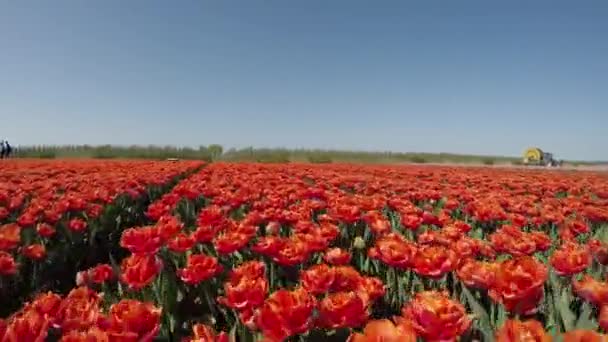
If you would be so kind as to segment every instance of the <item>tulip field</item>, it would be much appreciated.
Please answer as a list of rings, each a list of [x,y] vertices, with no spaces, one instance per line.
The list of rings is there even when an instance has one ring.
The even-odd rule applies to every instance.
[[[8,160],[0,162],[0,342],[77,341],[195,341],[352,341],[608,341],[608,196],[608,173],[510,168],[410,165],[205,163],[193,161],[74,161]]]

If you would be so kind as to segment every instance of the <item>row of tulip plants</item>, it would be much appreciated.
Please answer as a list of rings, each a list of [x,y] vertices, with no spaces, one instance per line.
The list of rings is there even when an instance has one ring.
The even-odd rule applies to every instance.
[[[3,160],[0,166],[3,181],[0,186],[0,317],[8,315],[18,308],[35,293],[50,290],[65,293],[75,286],[74,274],[80,270],[100,263],[107,262],[113,253],[123,253],[117,245],[122,231],[127,227],[144,224],[149,221],[145,215],[148,205],[170,190],[178,181],[201,168],[202,163],[166,163],[143,161],[52,161],[20,160]]]

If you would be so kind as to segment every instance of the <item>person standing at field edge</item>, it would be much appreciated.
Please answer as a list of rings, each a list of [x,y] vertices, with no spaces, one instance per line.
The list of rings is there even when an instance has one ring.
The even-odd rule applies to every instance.
[[[0,159],[8,158],[10,155],[12,151],[12,148],[8,142],[3,140],[1,141],[0,142]]]
[[[9,158],[12,152],[12,148],[8,141],[6,139],[4,142],[4,148],[5,152],[4,156],[5,158]]]

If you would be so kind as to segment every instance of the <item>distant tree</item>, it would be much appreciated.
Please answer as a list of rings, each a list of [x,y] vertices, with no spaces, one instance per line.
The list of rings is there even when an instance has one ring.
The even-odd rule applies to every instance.
[[[429,162],[427,160],[427,159],[421,156],[415,156],[411,157],[410,161],[414,163],[418,163],[420,164]]]
[[[320,153],[310,153],[307,157],[308,162],[311,163],[323,164],[328,163],[332,163],[332,160],[328,154]]]
[[[221,145],[217,144],[212,144],[207,147],[207,149],[211,156],[212,160],[217,160],[223,153],[223,148]]]
[[[495,162],[494,159],[490,158],[483,158],[482,161],[483,164],[486,165],[494,165]]]

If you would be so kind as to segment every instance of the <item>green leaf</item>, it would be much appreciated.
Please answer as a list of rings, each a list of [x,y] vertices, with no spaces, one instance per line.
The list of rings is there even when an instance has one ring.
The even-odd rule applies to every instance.
[[[552,270],[550,273],[549,279],[551,287],[551,291],[553,295],[554,303],[556,309],[564,328],[564,331],[569,331],[573,329],[576,318],[575,314],[571,311],[570,306],[571,299],[568,291],[560,286],[559,280]]]
[[[506,321],[508,318],[508,314],[504,307],[501,305],[497,305],[497,319],[495,323],[495,325],[497,328],[503,326]]]
[[[563,291],[557,303],[557,306],[565,331],[569,331],[573,330],[576,318],[575,314],[571,311],[569,306],[570,304],[570,297],[567,291]]]
[[[559,325],[555,307],[557,301],[553,300],[554,296],[551,293],[549,289],[547,294],[546,294],[544,311],[547,315],[545,325],[547,331],[554,335],[560,333],[561,329]]]
[[[230,341],[237,341],[237,330],[238,324],[234,323],[229,333],[229,337]]]
[[[576,322],[574,329],[578,329],[597,330],[599,326],[597,322],[593,318],[593,308],[591,304],[584,302],[582,306],[581,314]]]
[[[484,340],[489,341],[493,340],[492,328],[490,322],[489,316],[487,312],[480,303],[476,300],[471,292],[462,283],[462,290],[470,307],[477,318],[478,325],[481,332],[484,336]]]

